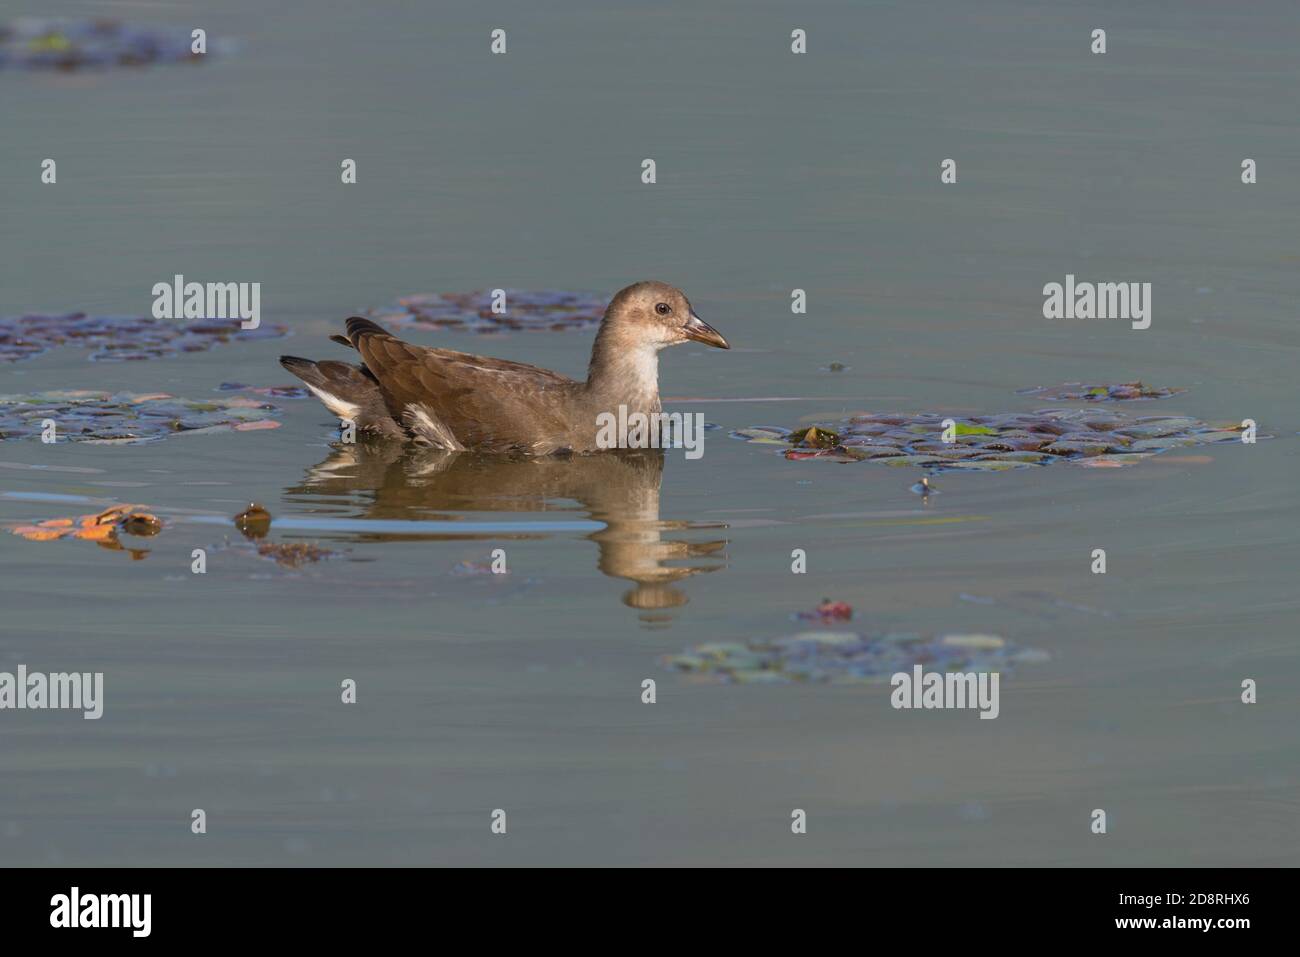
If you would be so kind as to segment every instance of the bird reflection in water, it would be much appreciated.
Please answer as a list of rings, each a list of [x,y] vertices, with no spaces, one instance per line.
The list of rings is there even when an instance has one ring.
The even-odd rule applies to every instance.
[[[311,469],[300,484],[284,490],[288,500],[319,507],[334,495],[342,497],[330,504],[349,510],[355,518],[454,521],[468,511],[551,513],[573,508],[574,502],[604,527],[587,537],[598,545],[597,567],[602,574],[634,583],[622,597],[624,604],[643,612],[642,619],[651,624],[670,620],[658,612],[687,604],[689,599],[676,583],[691,576],[724,568],[726,540],[697,542],[665,538],[667,532],[726,528],[726,524],[660,520],[660,497],[665,455],[661,450],[608,451],[590,455],[515,458],[429,449],[383,441],[336,445],[330,457]],[[480,534],[451,531],[409,534],[368,534],[358,537],[370,541],[486,539],[535,537],[533,533]],[[354,513],[358,498],[369,500],[360,513]]]

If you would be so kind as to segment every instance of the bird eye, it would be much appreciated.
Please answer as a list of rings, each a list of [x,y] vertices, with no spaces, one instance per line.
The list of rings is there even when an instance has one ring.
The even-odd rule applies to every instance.
[[[661,302],[655,305],[655,311],[660,315],[667,315],[671,312],[671,308],[667,303]]]

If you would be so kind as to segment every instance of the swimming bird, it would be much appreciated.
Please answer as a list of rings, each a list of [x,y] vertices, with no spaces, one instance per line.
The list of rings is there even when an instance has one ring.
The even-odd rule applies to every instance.
[[[280,356],[281,365],[300,378],[333,414],[356,423],[357,429],[450,451],[470,450],[538,455],[597,451],[600,414],[649,414],[661,412],[658,384],[658,351],[691,340],[724,349],[731,348],[723,336],[697,316],[683,292],[662,282],[640,282],[619,291],[610,303],[597,331],[585,382],[532,365],[404,342],[371,320],[356,316],[346,320],[346,336],[331,336],[332,340],[356,350],[364,362],[360,366],[332,360],[315,361],[292,356]]]

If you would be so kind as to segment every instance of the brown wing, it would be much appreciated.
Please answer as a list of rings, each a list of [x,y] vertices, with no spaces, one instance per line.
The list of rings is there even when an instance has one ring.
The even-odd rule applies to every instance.
[[[499,449],[532,448],[550,436],[559,436],[567,432],[566,401],[580,385],[565,376],[532,365],[411,344],[398,339],[370,320],[354,317],[347,321],[348,337],[379,384],[391,413],[398,419],[412,406],[425,406],[468,448]]]

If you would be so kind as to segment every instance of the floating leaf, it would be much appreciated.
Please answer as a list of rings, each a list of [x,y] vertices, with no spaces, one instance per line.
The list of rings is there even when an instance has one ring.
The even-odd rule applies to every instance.
[[[1107,385],[1089,384],[1072,382],[1050,387],[1040,386],[1018,390],[1017,394],[1038,396],[1058,400],[1078,400],[1092,402],[1123,401],[1161,399],[1185,392],[1183,388],[1156,388],[1137,382]]]
[[[1006,643],[1004,639],[998,636],[977,634],[950,634],[942,637],[940,641],[944,646],[983,649],[999,649],[1005,647]]]
[[[303,386],[293,385],[285,385],[265,387],[257,387],[235,382],[226,382],[220,384],[215,391],[224,392],[243,392],[275,398],[304,399],[311,396],[309,390]]]
[[[431,328],[449,328],[480,333],[495,333],[519,330],[564,330],[590,327],[602,319],[608,302],[607,298],[587,293],[550,290],[531,291],[506,289],[504,299],[504,312],[493,312],[494,298],[490,291],[414,295],[401,298],[395,307],[368,310],[367,314],[387,327],[421,326]]]
[[[91,541],[109,550],[130,552],[133,559],[141,559],[148,553],[148,549],[133,549],[122,544],[118,535],[122,533],[139,537],[153,537],[163,529],[163,522],[144,506],[123,504],[113,506],[100,513],[72,518],[56,518],[29,525],[21,525],[10,529],[14,534],[31,541],[49,541],[68,539]]]
[[[778,444],[783,445],[787,444],[787,430],[767,427],[758,427],[749,429],[738,430],[730,433],[732,437],[739,438],[752,443],[763,444]]]
[[[190,31],[186,29],[159,30],[130,27],[112,20],[31,19],[27,18],[0,25],[0,64],[29,69],[47,69],[70,70],[142,65],[165,62],[201,62],[208,54],[193,53]],[[215,45],[209,45],[209,54],[216,51]]]
[[[157,319],[150,316],[91,316],[80,312],[60,315],[27,315],[0,319],[0,360],[21,361],[63,344],[93,349],[90,360],[112,362],[145,360],[208,350],[215,344],[281,338],[289,334],[286,326],[264,324],[255,329],[243,329],[239,320],[197,320]]]
[[[1004,471],[1016,468],[1025,463],[1025,460],[976,459],[945,463],[944,468],[948,470],[969,471]]]
[[[1126,466],[1145,456],[1138,454],[1133,455],[1102,455],[1090,458],[1085,458],[1073,463],[1081,467],[1096,468],[1118,468]]]
[[[1153,416],[1130,418],[1122,413],[1085,408],[1056,408],[1027,412],[957,418],[939,413],[876,413],[855,415],[833,428],[821,424],[792,431],[766,426],[732,431],[730,436],[748,442],[785,445],[784,457],[794,460],[813,458],[842,462],[869,460],[894,467],[918,467],[933,471],[1002,471],[1066,461],[1080,464],[1096,459],[1095,468],[1123,467],[1172,448],[1240,440],[1240,426],[1221,427],[1183,416]],[[954,442],[942,441],[945,419],[954,418]]]
[[[1049,660],[1046,652],[1020,647],[998,636],[974,634],[947,634],[936,638],[907,633],[868,635],[852,632],[811,631],[774,639],[754,639],[742,642],[710,643],[661,659],[665,667],[726,683],[780,683],[875,684],[888,682],[893,673],[910,671],[917,663],[932,671],[995,671],[1008,673],[1016,663]]]
[[[279,410],[273,405],[241,397],[196,401],[160,394],[109,393],[84,390],[64,390],[21,395],[0,396],[0,440],[41,439],[46,419],[54,420],[56,441],[70,441],[94,444],[137,444],[159,440],[177,434],[192,435],[228,431],[243,431],[276,428],[280,424],[272,418]]]

